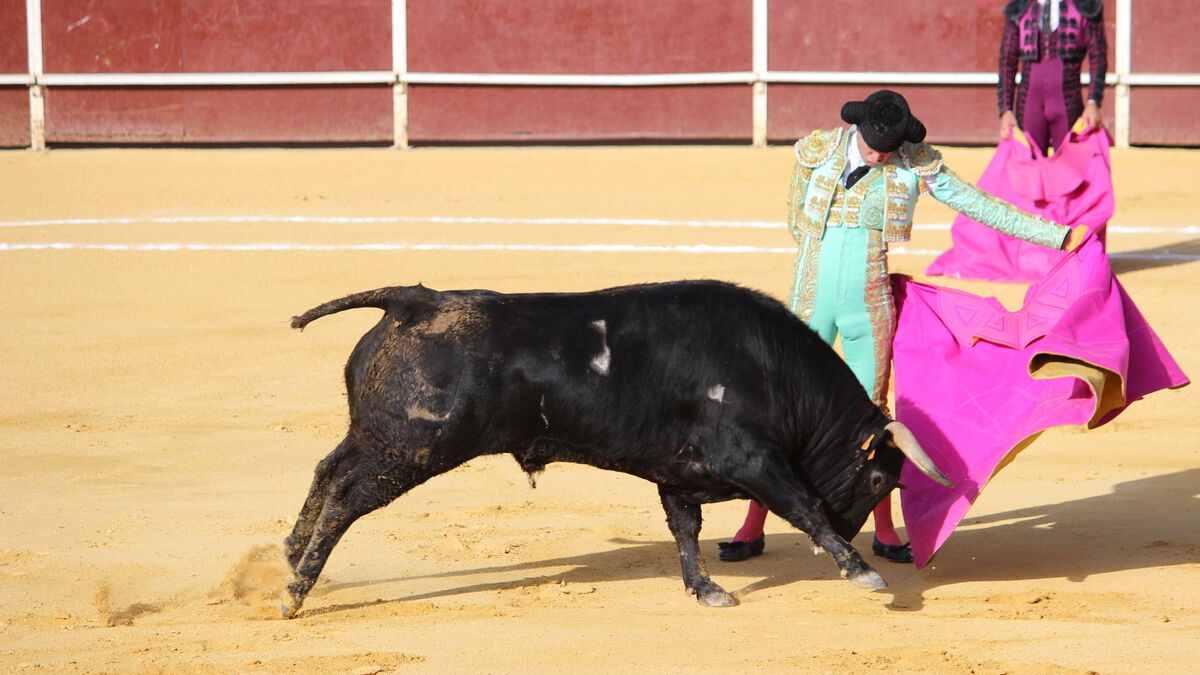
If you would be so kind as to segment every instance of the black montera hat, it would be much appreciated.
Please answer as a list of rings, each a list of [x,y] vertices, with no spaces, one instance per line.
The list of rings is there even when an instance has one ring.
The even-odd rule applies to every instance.
[[[845,122],[857,125],[863,139],[869,147],[878,152],[891,152],[896,150],[906,141],[916,143],[923,141],[926,134],[925,126],[911,114],[905,98],[896,92],[888,90],[879,90],[869,96],[863,101],[846,102],[841,111],[841,117]]]

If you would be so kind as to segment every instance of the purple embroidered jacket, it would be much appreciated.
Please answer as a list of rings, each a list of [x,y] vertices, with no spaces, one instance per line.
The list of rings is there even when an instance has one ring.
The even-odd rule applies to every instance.
[[[1014,98],[1025,96],[1030,78],[1028,64],[1044,58],[1060,58],[1063,62],[1063,90],[1069,119],[1076,119],[1082,112],[1082,99],[1079,93],[1080,71],[1083,58],[1087,56],[1091,80],[1088,98],[1100,104],[1103,97],[1107,67],[1107,44],[1100,0],[1047,0],[1059,2],[1060,16],[1058,29],[1045,36],[1040,29],[1041,5],[1034,0],[1012,0],[1004,10],[1006,22],[1000,43],[998,105],[1000,114],[1020,107],[1019,102],[1014,107]],[[1015,82],[1019,64],[1025,64],[1022,68],[1022,80],[1019,92]]]

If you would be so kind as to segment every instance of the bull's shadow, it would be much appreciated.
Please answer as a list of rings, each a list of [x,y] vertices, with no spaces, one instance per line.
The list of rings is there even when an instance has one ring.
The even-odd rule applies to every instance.
[[[940,586],[969,581],[1011,581],[1062,578],[1080,582],[1093,574],[1200,562],[1200,512],[1196,500],[1200,485],[1200,468],[1119,483],[1110,494],[965,519],[930,566],[918,571],[910,565],[890,564],[870,555],[870,530],[859,535],[853,543],[891,584],[889,610],[920,611],[926,591]],[[417,577],[399,577],[325,586],[321,595],[344,588],[396,583],[419,578],[441,578],[450,583],[442,590],[363,603],[318,606],[300,613],[305,617],[372,605],[449,597],[549,583],[586,584],[658,577],[682,590],[677,551],[664,526],[664,540],[651,543],[610,540],[618,546],[607,551],[507,565],[489,566]],[[757,592],[806,580],[838,580],[837,566],[826,556],[810,555],[808,536],[799,532],[769,535],[765,555],[740,563],[716,562],[716,539],[701,541],[702,550],[716,579],[738,598],[748,598]],[[452,581],[479,575],[501,575],[513,572],[531,572],[529,577],[513,580],[458,584]],[[740,588],[728,579],[734,576],[756,579]],[[566,566],[573,569],[549,575],[537,571]]]
[[[1064,578],[1080,583],[1091,575],[1128,570],[1200,563],[1200,506],[1196,503],[1200,487],[1200,468],[1121,482],[1108,494],[965,519],[928,567],[918,570],[908,565],[876,565],[892,586],[886,592],[894,595],[888,609],[913,612],[924,607],[924,592],[941,586],[970,581],[1015,581]],[[751,591],[774,585],[769,578],[752,585]],[[861,551],[868,542],[861,536],[855,542]]]
[[[1182,242],[1133,251],[1117,252],[1112,252],[1109,257],[1110,265],[1114,273],[1118,275],[1143,270],[1179,265],[1200,260],[1200,237]]]

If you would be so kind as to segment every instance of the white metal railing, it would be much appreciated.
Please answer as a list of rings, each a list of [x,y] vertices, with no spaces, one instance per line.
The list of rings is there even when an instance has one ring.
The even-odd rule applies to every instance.
[[[959,85],[964,86],[997,85],[999,75],[993,72],[796,71],[770,71],[767,50],[768,0],[752,0],[752,71],[637,74],[532,74],[409,72],[407,68],[407,0],[392,0],[392,71],[152,73],[44,73],[42,55],[41,0],[26,0],[30,72],[23,74],[0,74],[0,85],[30,87],[31,148],[45,149],[43,88],[47,86],[87,87],[92,86],[279,86],[376,84],[393,86],[395,147],[408,147],[408,85],[619,87],[740,84],[752,86],[752,142],[759,147],[767,142],[767,93],[769,84]],[[1116,70],[1106,75],[1106,83],[1115,88],[1116,142],[1121,147],[1129,144],[1129,89],[1135,86],[1200,86],[1200,73],[1130,73],[1132,0],[1117,0]],[[1090,82],[1086,72],[1081,79],[1083,84]]]
[[[650,74],[533,74],[364,71],[276,71],[267,72],[137,73],[84,73],[0,74],[0,85],[91,86],[244,86],[395,84],[507,86],[625,87],[740,84],[845,84],[916,85],[997,85],[998,75],[990,72],[806,71],[744,71]],[[1152,86],[1200,86],[1200,73],[1131,73],[1124,76],[1109,72],[1105,78],[1107,85]],[[1086,72],[1080,79],[1084,86],[1091,81]]]
[[[390,71],[344,71],[340,72],[241,72],[219,73],[106,73],[84,74],[43,74],[38,79],[38,83],[44,86],[254,86],[299,85],[366,84],[393,84],[396,80],[396,74]]]

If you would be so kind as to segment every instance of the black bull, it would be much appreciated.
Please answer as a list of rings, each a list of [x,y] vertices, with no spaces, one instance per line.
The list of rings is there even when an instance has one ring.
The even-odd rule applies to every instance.
[[[482,290],[440,292],[419,286],[383,288],[325,303],[292,320],[300,329],[318,317],[352,308],[373,307],[385,310],[384,316],[357,344],[345,368],[351,422],[345,439],[316,468],[314,482],[284,549],[293,574],[281,599],[284,616],[295,616],[341,536],[356,519],[385,505],[425,481],[480,455],[510,453],[531,476],[552,461],[576,462],[635,475],[655,483],[680,553],[684,585],[704,605],[723,606],[737,602],[708,577],[697,549],[703,503],[752,498],[812,537],[856,587],[881,588],[887,585],[847,541],[859,532],[870,511],[896,485],[905,454],[933,478],[946,482],[906,429],[880,412],[838,355],[781,303],[753,291],[711,280],[631,286],[578,294],[504,294]]]

